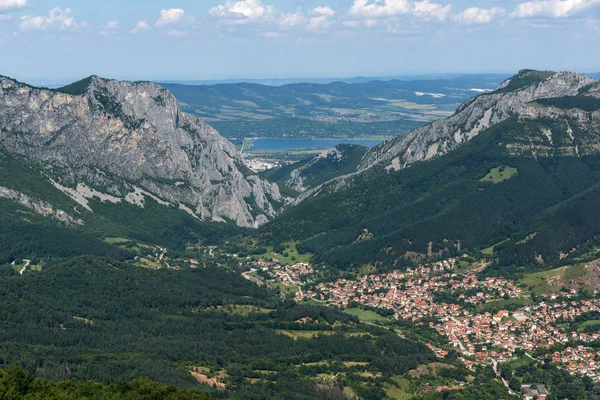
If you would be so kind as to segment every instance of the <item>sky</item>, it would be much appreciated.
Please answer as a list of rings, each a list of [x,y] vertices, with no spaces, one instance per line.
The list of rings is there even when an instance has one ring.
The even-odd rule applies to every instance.
[[[116,79],[190,80],[213,79],[381,76],[409,74],[511,72],[526,68],[600,72],[600,0],[209,0],[0,0],[0,74],[31,83],[67,83],[93,74]]]

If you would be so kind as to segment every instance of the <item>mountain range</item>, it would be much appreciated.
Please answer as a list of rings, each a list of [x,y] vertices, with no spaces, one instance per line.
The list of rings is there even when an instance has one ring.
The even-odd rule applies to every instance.
[[[240,226],[256,227],[274,216],[283,199],[276,186],[261,179],[246,169],[236,148],[202,120],[181,112],[174,95],[156,84],[144,82],[136,83],[107,80],[94,76],[68,86],[54,90],[34,88],[4,77],[0,78],[0,144],[4,150],[40,172],[40,177],[71,198],[78,206],[64,212],[75,215],[94,213],[87,200],[94,197],[106,203],[128,203],[143,208],[146,201],[153,201],[163,206],[179,209],[197,219],[219,221],[230,220]],[[9,188],[19,191],[18,187]]]
[[[236,148],[202,120],[182,112],[175,97],[165,88],[149,82],[118,82],[94,76],[59,89],[40,89],[3,77],[0,81],[0,200],[5,224],[4,243],[11,232],[22,228],[31,243],[41,240],[27,223],[56,224],[65,236],[81,230],[77,240],[111,235],[141,237],[152,242],[166,244],[231,237],[238,228],[261,228],[253,235],[266,244],[297,243],[298,250],[314,254],[316,259],[347,268],[371,265],[386,269],[424,258],[495,246],[500,266],[530,268],[567,259],[598,234],[593,214],[600,177],[598,168],[600,85],[590,77],[575,73],[525,70],[501,83],[495,91],[483,93],[464,102],[454,114],[369,149],[345,144],[308,160],[257,175],[247,170]],[[30,246],[7,250],[4,255],[26,253]]]
[[[502,83],[496,91],[476,96],[459,107],[453,116],[417,129],[406,135],[388,141],[366,152],[352,172],[345,172],[316,186],[307,188],[296,198],[295,205],[261,230],[265,242],[299,240],[299,250],[314,253],[318,259],[346,268],[370,265],[380,268],[393,268],[428,257],[459,253],[466,249],[481,250],[495,244],[499,264],[506,271],[512,268],[538,268],[579,256],[600,232],[596,227],[600,176],[599,156],[600,85],[590,77],[574,73],[524,70]],[[278,179],[294,189],[296,175],[303,175],[304,165],[297,168],[288,167],[289,175]]]
[[[600,256],[600,83],[577,73],[523,70],[496,88],[463,102],[452,115],[370,148],[343,144],[306,160],[256,175],[247,170],[235,147],[202,120],[181,111],[176,98],[166,88],[147,82],[120,82],[93,77],[53,90],[32,87],[8,78],[0,77],[0,398],[36,398],[302,399],[519,399],[516,391],[534,381],[552,393],[548,398],[592,399],[599,390],[591,377],[572,374],[581,355],[593,361],[598,342],[597,281]]]

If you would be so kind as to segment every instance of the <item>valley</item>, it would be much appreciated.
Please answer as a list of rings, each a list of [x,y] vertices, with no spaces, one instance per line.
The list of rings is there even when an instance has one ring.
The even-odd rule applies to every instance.
[[[112,391],[127,380],[133,387],[120,389],[163,391],[163,385],[173,385],[181,398],[266,399],[516,399],[533,390],[556,399],[591,399],[599,387],[600,304],[598,298],[600,269],[598,193],[600,183],[598,84],[584,75],[523,70],[493,91],[485,91],[462,104],[445,118],[428,124],[426,120],[378,144],[342,135],[323,149],[307,150],[306,143],[327,142],[316,136],[247,141],[241,152],[202,120],[181,111],[177,98],[155,84],[110,81],[96,76],[56,90],[37,89],[2,77],[0,100],[0,366],[20,365],[1,373],[0,384],[13,375],[36,377],[31,393],[42,385],[57,393],[67,389],[51,381],[100,382],[95,390]],[[276,98],[262,106],[281,111],[282,94],[294,92],[303,102],[308,120],[338,124],[307,101],[314,96],[340,107],[352,98],[374,107],[400,107],[403,113],[432,113],[435,108],[418,101],[425,97],[438,110],[453,107],[463,89],[425,90],[422,85],[440,86],[441,82],[382,82],[349,88],[345,85],[306,88],[226,87],[239,102],[242,95]],[[200,104],[215,103],[218,87],[200,96],[197,88],[178,88]],[[387,92],[409,85],[416,98],[369,93],[374,85]],[[387,113],[383,122],[403,126]],[[225,122],[222,112],[209,118]]]

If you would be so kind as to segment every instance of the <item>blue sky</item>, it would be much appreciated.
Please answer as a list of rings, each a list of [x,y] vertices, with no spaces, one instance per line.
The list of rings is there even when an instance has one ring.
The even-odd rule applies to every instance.
[[[62,83],[93,74],[121,79],[194,79],[373,76],[445,72],[511,72],[522,68],[567,69],[585,72],[600,71],[600,0],[242,0],[183,0],[177,1],[135,0],[0,0],[0,73],[34,83]]]

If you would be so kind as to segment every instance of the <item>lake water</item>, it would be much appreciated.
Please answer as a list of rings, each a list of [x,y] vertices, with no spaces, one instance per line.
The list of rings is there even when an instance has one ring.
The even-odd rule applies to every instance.
[[[253,145],[250,150],[290,150],[311,148],[309,149],[318,148],[331,148],[341,144],[355,144],[370,147],[374,147],[384,140],[359,140],[341,139],[337,140],[333,139],[329,140],[297,139],[292,139],[288,140],[284,139],[259,139],[253,142]]]

